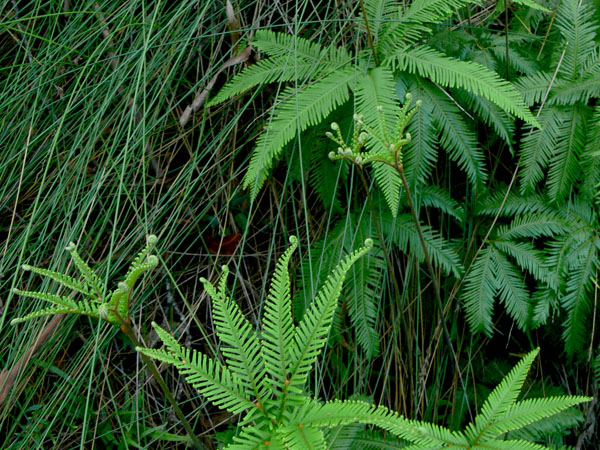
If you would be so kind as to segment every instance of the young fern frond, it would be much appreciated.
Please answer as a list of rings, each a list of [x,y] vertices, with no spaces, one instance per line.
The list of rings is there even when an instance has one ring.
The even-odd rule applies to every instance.
[[[74,309],[78,308],[77,307],[76,301],[66,296],[61,296],[42,292],[32,291],[25,291],[13,288],[12,292],[20,296],[33,298],[43,300],[61,307]]]
[[[235,372],[230,371],[227,367],[203,354],[195,350],[181,347],[167,332],[153,322],[153,327],[165,345],[169,353],[158,352],[154,349],[136,348],[140,352],[165,362],[172,363],[192,386],[208,400],[215,405],[232,413],[237,414],[257,407],[247,394],[247,389],[244,383]]]
[[[147,239],[147,245],[136,257],[131,264],[124,281],[118,283],[117,288],[110,292],[103,287],[103,283],[100,278],[78,254],[74,243],[70,243],[65,249],[70,253],[74,263],[84,279],[78,280],[67,275],[45,269],[24,265],[23,269],[51,278],[66,287],[86,296],[84,300],[75,300],[68,297],[34,291],[13,290],[16,294],[47,301],[57,306],[40,310],[18,319],[13,319],[11,323],[16,323],[46,315],[61,314],[65,313],[87,315],[105,320],[118,327],[129,321],[129,300],[136,281],[142,273],[157,266],[158,258],[153,255],[148,255],[157,240],[156,236],[150,235]],[[102,297],[105,291],[107,292],[106,299]]]
[[[220,349],[225,358],[228,369],[242,381],[247,397],[253,396],[258,402],[262,402],[262,398],[266,395],[268,389],[262,382],[265,372],[262,362],[263,356],[257,333],[247,319],[242,313],[239,307],[225,292],[225,280],[229,270],[224,266],[222,276],[217,289],[207,280],[201,277],[201,281],[212,300],[212,307],[215,325],[215,329],[220,340],[224,345]]]
[[[67,288],[73,290],[89,297],[93,300],[99,301],[101,293],[96,292],[91,286],[84,281],[76,279],[65,274],[42,268],[38,268],[25,264],[21,267],[25,271],[29,271],[49,278],[57,282]]]
[[[272,386],[272,391],[277,397],[281,397],[286,388],[287,375],[291,363],[289,353],[295,331],[295,327],[292,320],[291,289],[288,271],[288,265],[292,255],[297,246],[297,237],[290,237],[291,245],[278,260],[264,308],[262,327],[263,355],[266,372],[271,376]]]
[[[373,243],[372,239],[367,239],[363,247],[346,256],[329,276],[325,284],[318,292],[314,301],[306,312],[300,324],[296,327],[293,342],[289,349],[291,361],[287,387],[288,391],[297,394],[301,392],[313,365],[325,345],[335,310],[337,306],[337,300],[341,292],[344,280],[352,264],[372,247]]]
[[[104,293],[101,289],[102,284],[103,284],[100,278],[93,269],[91,269],[87,263],[80,257],[77,251],[76,245],[72,242],[70,242],[65,249],[69,252],[72,258],[74,263],[93,293],[101,297]]]

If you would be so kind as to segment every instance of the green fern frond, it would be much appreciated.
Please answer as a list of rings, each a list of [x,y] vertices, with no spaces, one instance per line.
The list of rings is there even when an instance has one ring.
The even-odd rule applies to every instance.
[[[470,271],[465,278],[465,285],[463,293],[463,303],[468,322],[472,332],[483,332],[488,336],[492,336],[492,315],[494,298],[497,290],[498,282],[496,276],[497,269],[491,246],[488,246],[480,252],[473,264]]]
[[[431,33],[431,28],[426,23],[437,23],[454,13],[457,9],[469,4],[478,4],[479,0],[415,0],[403,11],[400,17],[400,22],[398,26],[402,31],[403,43],[409,43],[415,41],[421,33]]]
[[[279,397],[284,393],[289,367],[291,363],[288,353],[292,343],[295,329],[292,318],[292,311],[289,274],[288,267],[292,254],[297,247],[297,237],[290,237],[290,246],[278,260],[264,307],[264,313],[262,323],[262,345],[265,368],[272,380],[272,392]]]
[[[354,70],[344,69],[337,72],[331,73],[303,90],[298,91],[295,87],[289,87],[283,92],[284,101],[276,108],[274,118],[270,121],[265,130],[258,140],[252,155],[248,169],[243,182],[244,188],[250,188],[252,197],[255,198],[267,177],[267,172],[278,158],[283,148],[298,132],[318,123],[334,109],[349,98],[349,86],[355,77]]]
[[[314,427],[296,426],[288,426],[285,431],[280,431],[281,441],[285,443],[286,447],[292,450],[301,450],[306,449],[323,450],[327,450],[327,444],[323,430]]]
[[[218,362],[195,350],[181,347],[169,333],[153,322],[153,327],[164,344],[172,354],[170,358],[176,360],[174,364],[187,381],[214,405],[236,414],[256,407],[256,405],[246,397],[244,384],[237,375]],[[152,350],[138,347],[137,350],[151,357],[157,355]]]
[[[542,236],[554,236],[562,233],[566,231],[566,222],[555,214],[543,213],[537,214],[526,214],[520,215],[514,218],[510,225],[498,227],[497,236],[502,239],[507,240],[518,238],[536,238]]]
[[[552,278],[546,266],[546,262],[542,252],[535,248],[534,244],[528,241],[521,242],[509,240],[508,241],[500,240],[495,240],[494,245],[500,250],[510,256],[515,260],[519,267],[531,273],[539,282],[548,283],[549,287],[556,289],[557,281],[553,276]]]
[[[318,292],[314,301],[306,312],[301,322],[295,329],[294,340],[290,348],[291,363],[289,378],[289,391],[295,393],[301,392],[312,366],[326,342],[328,333],[342,288],[345,277],[350,268],[356,260],[366,253],[373,244],[372,240],[367,239],[364,246],[344,258],[328,278],[325,284]]]
[[[530,306],[529,295],[524,280],[519,271],[503,254],[492,247],[493,256],[495,260],[495,267],[496,269],[495,278],[498,288],[498,292],[501,302],[504,303],[506,310],[510,316],[514,319],[521,330],[526,330],[530,314]]]
[[[586,57],[591,54],[597,45],[595,41],[595,32],[598,27],[593,19],[594,11],[591,5],[586,2],[582,2],[578,0],[565,0],[561,2],[556,15],[556,22],[558,27],[566,42],[566,49],[561,67],[558,72],[564,75],[569,79],[574,80],[578,77],[584,63]]]
[[[589,114],[588,108],[582,105],[574,105],[569,109],[564,122],[562,122],[558,130],[558,136],[550,165],[547,184],[550,198],[555,201],[559,201],[563,200],[569,195],[576,180],[581,171],[579,160],[585,144],[586,125]]]
[[[565,350],[570,356],[581,349],[588,333],[588,319],[592,306],[592,300],[588,294],[593,285],[592,278],[598,266],[600,266],[597,255],[597,251],[591,243],[587,247],[585,254],[585,259],[581,261],[577,268],[569,272],[566,288],[566,295],[561,299],[561,303],[567,312],[567,317],[564,323],[563,338],[565,342]]]
[[[66,308],[76,309],[77,305],[74,300],[66,296],[61,296],[53,294],[49,294],[41,292],[33,291],[24,291],[13,287],[12,292],[21,296],[33,298],[43,300],[58,306]]]
[[[463,222],[465,215],[463,207],[459,205],[459,203],[452,198],[448,192],[444,189],[434,185],[425,185],[420,190],[420,201],[424,206],[433,207],[455,218],[460,222]]]
[[[528,106],[532,106],[537,103],[541,103],[549,88],[552,82],[552,75],[541,71],[525,76],[519,78],[515,84],[516,89],[521,93],[525,102]],[[542,127],[544,127],[544,123],[542,122]]]
[[[565,105],[572,105],[578,102],[586,103],[592,98],[596,98],[600,97],[600,65],[586,77],[570,82],[558,82],[556,87],[553,91],[553,94],[549,102],[550,104]]]
[[[285,61],[278,58],[271,58],[260,61],[244,69],[220,89],[218,93],[208,104],[209,107],[219,104],[233,97],[246,91],[255,86],[266,84],[276,81],[282,82],[296,80],[303,80],[310,76],[319,76],[321,68],[315,65],[314,61],[306,61],[299,58],[294,60],[292,52]]]
[[[519,92],[509,83],[503,80],[495,73],[476,63],[450,59],[444,55],[426,46],[422,46],[415,49],[404,49],[396,53],[386,61],[396,70],[407,70],[418,75],[429,78],[436,83],[453,88],[458,87],[471,91],[477,95],[482,95],[509,113],[536,127],[541,126],[526,106]]]
[[[375,162],[373,168],[374,177],[378,187],[382,192],[392,215],[396,215],[398,211],[402,184],[400,176],[395,168],[385,163]]]
[[[506,413],[498,420],[493,422],[489,429],[490,434],[498,436],[507,432],[524,427],[539,420],[556,414],[574,405],[587,401],[588,397],[578,396],[561,396],[563,397],[540,398],[520,401],[509,407]]]
[[[600,182],[600,105],[597,105],[591,118],[588,122],[589,126],[587,133],[588,139],[581,158],[582,176],[582,180],[580,188],[580,192],[583,198],[590,199],[595,199],[598,194],[598,185]]]
[[[510,408],[515,402],[525,380],[532,363],[539,352],[539,347],[530,352],[522,359],[517,364],[502,381],[488,396],[481,410],[477,416],[474,423],[468,426],[466,430],[467,436],[471,439],[483,440],[487,437],[494,437],[494,433],[490,430],[489,425],[497,418],[506,416]]]
[[[545,212],[551,214],[555,212],[554,208],[551,206],[547,197],[536,193],[525,195],[512,191],[506,195],[506,187],[502,188],[496,188],[491,191],[486,192],[485,195],[477,205],[475,210],[476,214],[480,215],[504,217],[513,217],[524,213],[533,214]]]
[[[403,252],[408,253],[410,248],[410,253],[414,254],[420,262],[424,262],[424,257],[420,242],[414,226],[414,223],[410,214],[401,214],[395,220],[392,216],[381,215],[382,225],[385,235],[390,236],[392,240]],[[447,274],[452,274],[458,278],[461,274],[463,270],[456,252],[451,244],[430,227],[426,225],[421,226],[428,252],[432,260],[433,265],[440,268]]]
[[[433,112],[434,105],[425,96],[422,85],[423,81],[421,78],[406,74],[400,74],[399,79],[399,95],[401,98],[405,96],[407,92],[411,92],[416,101],[420,101],[421,105],[417,110],[412,119],[408,124],[407,131],[411,136],[411,141],[403,148],[404,156],[403,160],[405,172],[407,180],[410,186],[414,186],[425,181],[429,176],[437,160],[437,133],[434,125]]]
[[[357,109],[363,116],[364,122],[373,129],[382,135],[391,134],[393,130],[394,120],[396,118],[398,109],[398,103],[396,99],[395,84],[393,75],[389,69],[385,67],[377,67],[367,72],[367,74],[358,78],[355,92]],[[374,140],[367,140],[367,147],[376,143]],[[380,120],[382,113],[385,117],[385,121]],[[387,128],[381,129],[382,125]]]
[[[369,71],[366,75],[358,79],[355,93],[357,106],[357,110],[362,114],[364,123],[381,136],[391,136],[394,132],[393,128],[397,118],[398,112],[393,74],[386,67],[379,67]],[[392,214],[397,214],[400,198],[401,180],[395,168],[381,162],[373,162],[373,170],[377,184],[382,191]],[[366,146],[371,153],[380,152],[386,157],[390,151],[377,139],[367,139]]]
[[[225,447],[226,450],[286,450],[284,445],[277,436],[273,436],[272,430],[256,427],[258,426],[247,426],[242,428],[239,434],[233,437],[234,443],[230,444]]]
[[[533,9],[548,13],[552,12],[551,11],[533,0],[513,0],[513,4],[514,3],[526,6]]]
[[[331,64],[330,69],[335,69],[351,61],[351,57],[345,48],[341,47],[337,48],[327,49],[317,42],[312,42],[301,37],[285,33],[279,33],[268,30],[262,29],[257,31],[252,41],[252,45],[261,51],[272,57],[279,59],[280,61],[285,60],[290,56],[295,59],[298,58],[323,66],[328,63]]]
[[[15,325],[29,320],[49,315],[66,314],[76,314],[89,315],[95,317],[99,316],[96,314],[90,313],[73,308],[61,306],[54,306],[52,307],[44,308],[40,310],[33,312],[22,317],[11,320],[11,325]]]
[[[380,44],[386,44],[385,31],[389,28],[391,23],[398,16],[398,6],[391,1],[387,0],[367,0],[364,2],[367,15],[372,40],[376,50],[380,50],[376,53],[381,53]],[[367,32],[366,28],[364,24],[364,20],[358,20],[359,30],[365,33]]]
[[[500,138],[510,146],[511,150],[513,144],[515,131],[514,122],[505,112],[487,98],[480,95],[475,95],[469,91],[464,91],[462,96],[466,97],[468,106],[472,110],[491,127]]]
[[[225,293],[225,278],[228,271],[225,269],[217,290],[207,279],[200,279],[212,300],[212,308],[216,331],[220,341],[224,344],[220,349],[225,358],[228,369],[240,379],[248,396],[252,395],[260,402],[265,395],[267,388],[262,382],[265,372],[265,368],[263,364],[263,355],[257,334],[248,320],[243,314],[238,305]]]
[[[61,284],[66,287],[89,297],[93,300],[99,301],[101,293],[93,292],[89,285],[82,280],[78,280],[65,274],[42,268],[38,268],[25,264],[21,267],[25,271],[29,271],[49,278]]]
[[[351,293],[349,297],[349,313],[352,324],[356,332],[358,342],[365,351],[367,357],[373,357],[378,355],[380,337],[377,331],[377,326],[379,306],[377,299],[382,297],[382,287],[387,268],[383,252],[379,246],[375,244],[369,254],[359,260],[352,266],[351,281],[348,285],[348,289]]]
[[[472,183],[477,184],[483,181],[487,178],[483,164],[484,156],[478,147],[476,134],[467,126],[466,121],[458,106],[447,97],[440,89],[429,82],[422,80],[423,98],[425,102],[430,104],[435,123],[441,132],[440,144],[449,154],[450,158],[458,164],[460,168],[464,170]]]
[[[77,251],[76,245],[72,242],[70,242],[65,249],[69,252],[77,268],[78,269],[90,288],[91,291],[99,297],[101,297],[103,294],[101,287],[103,284],[100,278],[93,269],[91,269],[87,263],[81,258]]]
[[[542,129],[533,129],[529,130],[521,142],[520,157],[522,168],[520,176],[521,182],[521,194],[529,193],[543,177],[543,170],[547,167],[556,146],[556,142],[560,135],[562,124],[566,119],[566,113],[557,107],[551,107],[543,110],[539,118],[542,125]]]

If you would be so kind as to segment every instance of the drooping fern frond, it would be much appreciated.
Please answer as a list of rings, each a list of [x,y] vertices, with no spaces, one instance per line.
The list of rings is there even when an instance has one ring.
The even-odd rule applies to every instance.
[[[466,316],[472,332],[483,332],[490,337],[492,333],[492,320],[493,302],[496,292],[498,284],[496,276],[496,264],[491,247],[488,246],[486,249],[482,250],[473,264],[470,271],[465,278],[465,285],[463,293],[463,300]]]
[[[300,90],[294,87],[287,88],[282,94],[284,99],[277,109],[274,117],[258,140],[243,182],[244,188],[250,188],[254,198],[262,186],[267,177],[268,171],[279,156],[283,148],[298,132],[318,123],[328,115],[331,111],[349,98],[349,85],[353,82],[355,75],[354,71],[349,69],[343,69],[325,76],[318,82]]]
[[[387,236],[389,236],[397,247],[404,252],[414,254],[420,263],[424,261],[424,256],[412,218],[409,214],[403,214],[395,218],[386,215],[382,215],[382,228]],[[428,252],[432,260],[434,267],[439,267],[447,274],[451,274],[459,278],[463,271],[458,256],[454,247],[437,232],[429,226],[425,225],[421,226]]]
[[[502,79],[493,72],[476,63],[451,59],[431,48],[423,46],[413,49],[402,49],[392,56],[387,62],[396,70],[407,70],[411,72],[430,79],[435,82],[451,88],[460,87],[487,98],[506,111],[534,126],[539,128],[539,123],[526,106],[521,96],[512,85]]]
[[[478,146],[476,134],[469,128],[463,114],[457,106],[437,87],[425,80],[421,80],[420,84],[423,91],[423,100],[425,104],[430,104],[435,125],[441,131],[440,144],[448,153],[451,159],[457,162],[460,168],[465,171],[470,181],[476,185],[485,180],[487,176],[483,165],[484,157]]]
[[[560,5],[556,17],[557,25],[565,40],[566,45],[566,49],[562,65],[559,72],[571,81],[578,77],[586,59],[593,51],[597,45],[595,41],[595,32],[598,27],[593,18],[594,11],[592,5],[578,0],[563,0]]]

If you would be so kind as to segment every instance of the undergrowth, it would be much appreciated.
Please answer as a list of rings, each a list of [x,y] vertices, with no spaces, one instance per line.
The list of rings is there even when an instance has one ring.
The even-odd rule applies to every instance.
[[[268,281],[292,234],[303,243],[290,259],[293,321],[300,324],[329,273],[367,238],[374,247],[350,267],[325,345],[302,389],[325,406],[338,398],[382,406],[408,418],[466,431],[517,359],[541,346],[540,358],[532,366],[532,382],[525,385],[526,398],[573,395],[595,398],[548,421],[504,436],[554,447],[598,448],[596,420],[600,357],[596,320],[600,239],[598,204],[600,137],[600,6],[596,0],[441,1],[265,2],[250,0],[214,2],[46,2],[34,0],[3,3],[0,24],[0,151],[1,246],[0,271],[0,432],[9,448],[186,448],[191,437],[130,338],[108,322],[69,314],[37,318],[12,327],[9,322],[47,307],[46,298],[19,298],[15,292],[38,291],[73,301],[76,285],[57,285],[42,272],[18,270],[22,264],[72,276],[75,269],[62,251],[71,241],[99,278],[94,295],[109,296],[115,279],[123,279],[143,236],[157,233],[157,267],[140,280],[127,305],[131,326],[147,348],[158,348],[160,339],[150,324],[154,322],[184,346],[222,363],[224,355],[216,317],[199,279],[214,279],[224,264],[231,268],[230,295],[254,327],[269,309]],[[157,368],[201,445],[214,449],[241,433],[240,416],[216,408],[173,370],[161,365]],[[328,155],[346,147],[387,157],[374,135],[391,135],[398,108],[409,108],[417,107],[403,126],[401,162],[405,183],[392,164],[329,160]],[[393,448],[390,434],[348,423],[324,431],[333,448]]]

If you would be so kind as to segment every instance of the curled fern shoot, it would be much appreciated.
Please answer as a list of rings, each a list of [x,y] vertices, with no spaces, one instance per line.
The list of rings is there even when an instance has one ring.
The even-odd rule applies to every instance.
[[[157,241],[157,236],[151,235],[147,239],[147,244],[144,248],[135,258],[131,264],[124,281],[118,283],[117,288],[110,292],[105,288],[101,278],[80,256],[73,241],[65,248],[70,254],[73,262],[81,275],[81,279],[47,269],[34,267],[26,264],[22,266],[23,270],[28,271],[50,278],[70,290],[83,295],[85,300],[75,300],[69,296],[26,290],[12,289],[18,295],[43,300],[53,305],[53,306],[28,314],[21,318],[12,319],[11,323],[15,324],[46,315],[65,314],[75,314],[86,315],[104,320],[120,328],[124,322],[129,322],[129,303],[136,281],[143,272],[150,270],[158,265],[158,257],[149,254]]]

